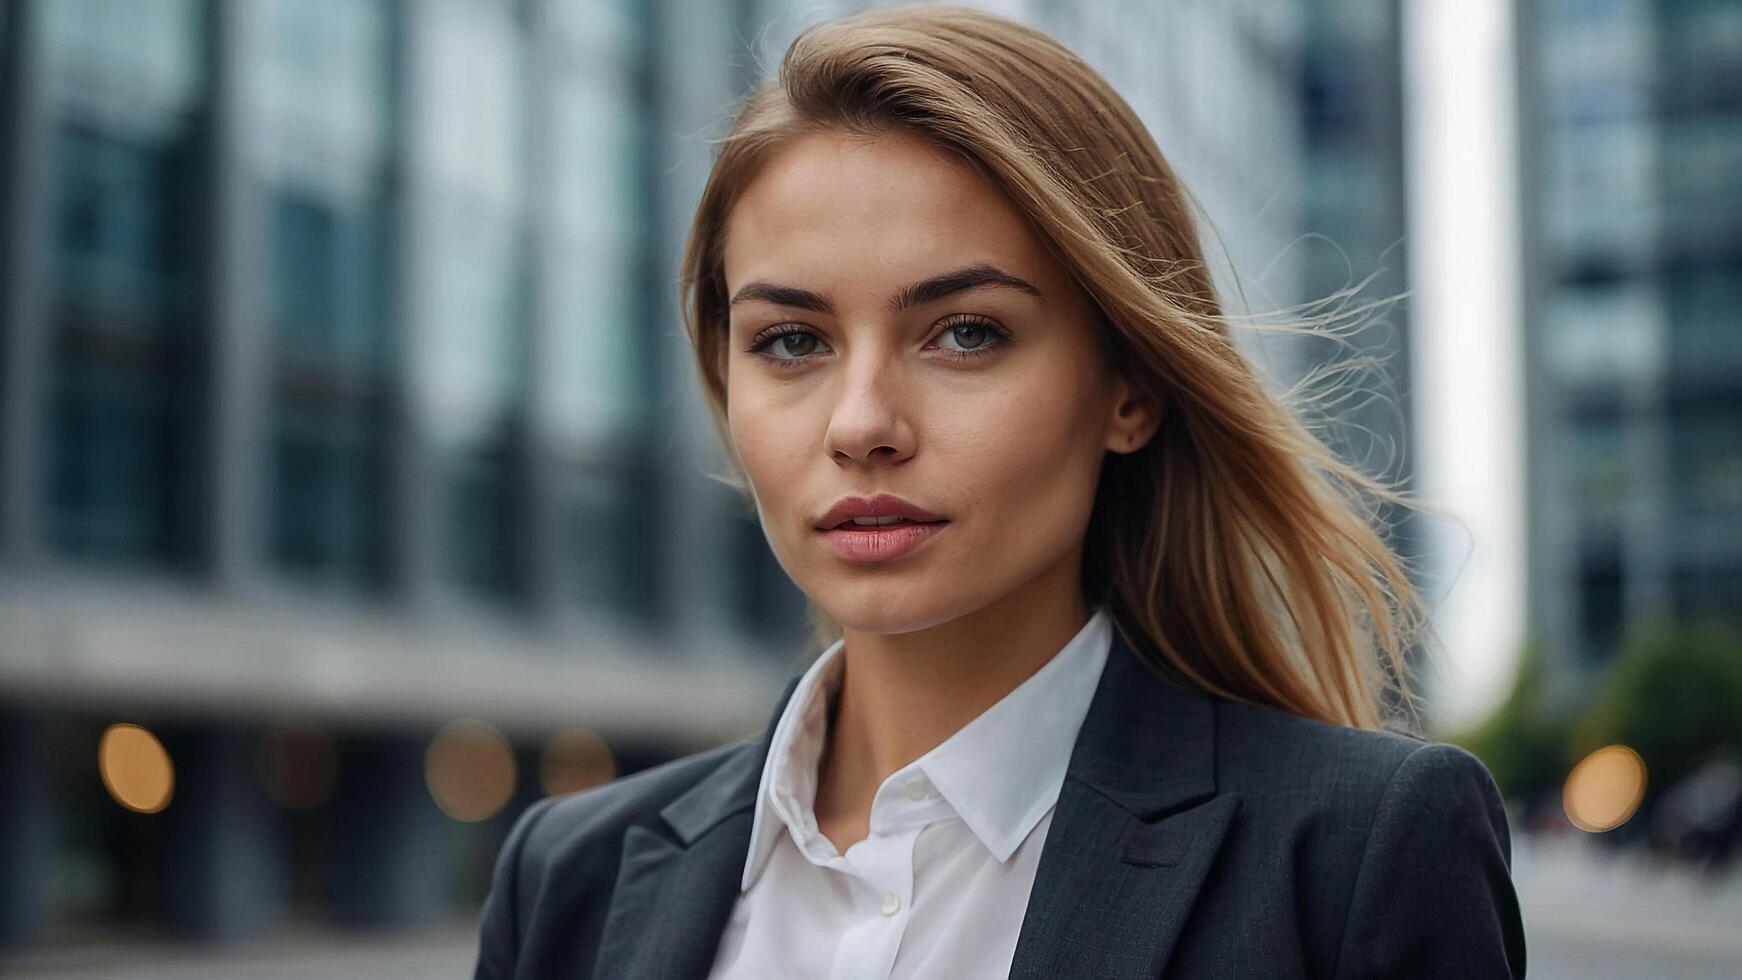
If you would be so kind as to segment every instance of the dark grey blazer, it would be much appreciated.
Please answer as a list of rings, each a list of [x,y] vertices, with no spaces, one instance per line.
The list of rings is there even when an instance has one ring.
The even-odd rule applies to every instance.
[[[1109,658],[1074,748],[1015,949],[1011,976],[1029,978],[1222,977],[1523,977],[1526,941],[1510,873],[1510,836],[1497,788],[1483,763],[1462,748],[1397,734],[1352,729],[1197,693],[1162,680],[1115,633]],[[517,820],[502,847],[482,919],[476,978],[705,978],[738,892],[772,720],[763,735],[677,760],[594,789],[538,801]]]

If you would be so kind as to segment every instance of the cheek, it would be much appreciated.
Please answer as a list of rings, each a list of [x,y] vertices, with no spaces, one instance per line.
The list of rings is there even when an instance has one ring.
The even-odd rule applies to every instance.
[[[747,398],[740,402],[728,402],[728,427],[738,454],[764,511],[764,525],[778,527],[786,504],[782,489],[800,487],[800,482],[794,478],[810,458],[802,449],[816,441],[801,424],[795,424],[793,413]]]
[[[977,523],[984,534],[1009,538],[1009,545],[1019,545],[1022,534],[1011,535],[1011,527],[1025,527],[1035,531],[1068,532],[1081,523],[1081,511],[1091,505],[1100,451],[1100,435],[1078,407],[1085,403],[1070,386],[1053,378],[1051,384],[1025,385],[991,405],[981,404],[956,414],[964,423],[938,427],[945,436],[933,445],[949,463],[951,480],[967,494],[970,511],[989,518]]]

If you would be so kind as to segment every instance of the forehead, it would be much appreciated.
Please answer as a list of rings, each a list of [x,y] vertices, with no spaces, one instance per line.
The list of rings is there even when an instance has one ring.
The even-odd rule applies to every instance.
[[[854,283],[870,287],[911,280],[967,260],[989,262],[1031,281],[1048,277],[1049,256],[1020,213],[998,186],[965,160],[914,135],[898,132],[869,137],[826,131],[805,136],[775,152],[746,187],[727,217],[723,255],[728,290],[750,279],[770,278],[809,288],[836,288],[846,293]]]

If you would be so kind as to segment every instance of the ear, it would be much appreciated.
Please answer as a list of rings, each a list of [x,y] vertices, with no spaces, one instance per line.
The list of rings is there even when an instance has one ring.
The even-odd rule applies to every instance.
[[[1106,438],[1106,449],[1125,454],[1136,452],[1150,441],[1165,419],[1167,404],[1161,396],[1144,388],[1135,386],[1121,373],[1116,376],[1112,413],[1109,417]]]

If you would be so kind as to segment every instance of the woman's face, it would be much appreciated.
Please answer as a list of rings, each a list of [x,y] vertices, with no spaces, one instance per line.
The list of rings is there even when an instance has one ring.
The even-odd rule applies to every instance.
[[[879,634],[908,633],[998,605],[1057,602],[1077,587],[1083,544],[1104,452],[1133,450],[1152,432],[1153,413],[1129,401],[1127,387],[1102,354],[1092,304],[997,187],[965,163],[904,132],[866,138],[829,131],[794,142],[768,160],[730,212],[723,261],[731,318],[725,357],[729,427],[774,554],[799,587],[847,630]],[[842,497],[890,493],[947,520],[935,527],[902,531],[827,531],[817,525]],[[861,553],[893,547],[891,534],[920,541],[894,557],[866,561]]]

